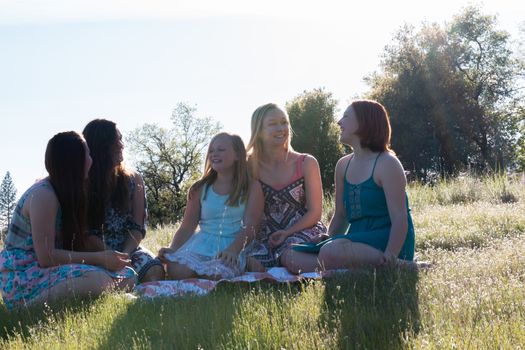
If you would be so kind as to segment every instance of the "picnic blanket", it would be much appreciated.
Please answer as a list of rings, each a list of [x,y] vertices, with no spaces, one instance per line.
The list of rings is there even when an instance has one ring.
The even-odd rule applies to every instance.
[[[211,280],[196,278],[181,280],[160,281],[143,283],[135,287],[134,292],[137,296],[149,298],[164,296],[204,295],[212,291],[218,284],[227,282],[232,283],[244,282],[249,283],[265,280],[277,282],[297,282],[306,279],[320,279],[334,274],[339,272],[343,272],[348,270],[333,270],[318,272],[312,272],[296,275],[289,273],[284,267],[275,267],[263,272],[248,272],[240,276],[231,279]]]
[[[182,280],[178,280],[160,281],[143,283],[135,287],[134,294],[140,297],[148,298],[163,297],[171,296],[176,297],[191,295],[203,296],[209,293],[216,288],[219,283],[238,283],[240,282],[251,283],[264,280],[281,283],[286,282],[296,282],[308,279],[320,279],[330,277],[340,273],[350,272],[346,269],[331,270],[303,273],[298,275],[292,274],[282,267],[275,267],[263,272],[248,272],[240,276],[231,279],[211,280],[195,278]],[[431,266],[426,262],[415,262],[410,268],[419,269]]]

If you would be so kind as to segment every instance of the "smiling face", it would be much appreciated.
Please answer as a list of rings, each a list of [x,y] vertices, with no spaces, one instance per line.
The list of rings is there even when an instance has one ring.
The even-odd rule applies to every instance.
[[[345,111],[341,119],[337,123],[341,129],[340,140],[343,143],[349,145],[354,139],[358,138],[356,134],[357,130],[358,130],[359,126],[356,113],[353,107],[350,105]]]
[[[231,139],[227,136],[223,135],[215,138],[210,144],[208,151],[208,159],[209,163],[214,170],[219,173],[219,172],[232,169],[235,163],[238,159],[238,156],[234,150],[233,145]]]
[[[271,146],[279,146],[281,145],[286,146],[288,143],[290,135],[290,124],[288,118],[284,112],[279,109],[273,109],[268,111],[264,118],[260,135],[262,141],[264,145]]]

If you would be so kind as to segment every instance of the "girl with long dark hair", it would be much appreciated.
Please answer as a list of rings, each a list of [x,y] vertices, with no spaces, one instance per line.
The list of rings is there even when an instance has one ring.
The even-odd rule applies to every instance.
[[[82,131],[89,147],[93,163],[89,172],[88,201],[88,217],[87,224],[89,231],[92,248],[101,250],[106,249],[116,250],[128,254],[131,259],[131,265],[138,275],[139,283],[164,279],[164,270],[160,261],[148,250],[140,244],[146,233],[146,220],[147,216],[144,183],[141,175],[125,166],[123,162],[123,149],[122,136],[115,123],[104,119],[95,119],[88,123]]]
[[[48,301],[72,295],[97,295],[106,290],[116,287],[124,288],[133,286],[136,280],[133,270],[129,266],[129,255],[110,250],[95,252],[86,252],[87,242],[85,233],[86,213],[86,192],[85,185],[88,172],[92,162],[86,142],[80,134],[71,131],[57,134],[48,143],[45,155],[45,165],[49,176],[37,182],[22,195],[16,207],[4,244],[4,248],[0,253],[0,287],[5,304],[10,307],[27,305],[36,301]]]

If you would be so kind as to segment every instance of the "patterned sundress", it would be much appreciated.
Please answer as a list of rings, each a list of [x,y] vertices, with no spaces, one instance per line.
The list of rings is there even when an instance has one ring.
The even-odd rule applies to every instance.
[[[133,214],[131,209],[127,212],[123,214],[117,209],[107,206],[105,218],[105,222],[102,230],[91,230],[90,233],[95,235],[102,239],[107,246],[113,250],[122,251],[131,230],[135,230],[139,231],[144,239],[146,232],[146,223],[139,225],[134,221]],[[143,246],[139,245],[130,255],[131,265],[138,275],[138,280],[140,283],[148,270],[153,266],[157,265],[162,267],[160,260],[156,258],[152,252]],[[135,192],[136,186],[134,179],[130,176],[130,203],[132,203]],[[146,199],[144,191],[144,217],[147,217]]]
[[[211,185],[204,185],[200,198],[201,210],[199,224],[199,230],[182,246],[174,253],[165,255],[168,260],[182,264],[194,271],[201,276],[217,277],[229,279],[239,275],[244,271],[245,265],[244,255],[241,253],[239,259],[239,265],[234,267],[227,266],[221,260],[216,258],[217,254],[227,248],[236,238],[242,228],[242,222],[245,210],[245,203],[242,203],[238,206],[231,206],[227,205],[228,195],[220,195],[216,193]]]
[[[345,171],[343,194],[343,202],[347,218],[350,225],[347,233],[336,234],[327,240],[316,244],[304,244],[293,248],[293,250],[312,253],[318,253],[322,246],[328,242],[337,239],[348,239],[353,242],[366,244],[384,252],[388,243],[392,224],[390,218],[384,190],[376,184],[373,178],[375,169],[380,153],[375,160],[371,175],[368,179],[358,184],[349,183],[346,176],[351,161],[348,161]],[[407,210],[407,216],[408,226],[405,241],[397,258],[411,261],[414,259],[415,239],[415,233],[408,200],[408,195],[405,199]]]
[[[308,242],[317,243],[326,237],[327,227],[320,221],[313,226],[294,233],[286,238],[282,244],[272,249],[268,244],[269,236],[273,233],[280,230],[284,230],[292,226],[297,222],[307,213],[305,187],[305,180],[302,171],[302,167],[306,154],[302,154],[296,162],[295,174],[289,184],[279,188],[275,188],[260,181],[265,198],[264,213],[261,230],[254,241],[246,248],[246,256],[255,258],[264,266],[268,268],[278,266],[280,266],[280,258],[283,253],[293,245]]]
[[[70,279],[81,277],[87,272],[94,271],[102,271],[118,281],[129,278],[133,278],[135,274],[131,268],[127,268],[115,273],[96,266],[81,264],[69,264],[43,268],[39,266],[33,243],[30,219],[23,215],[22,210],[25,202],[31,195],[34,190],[40,187],[45,187],[53,189],[48,180],[44,179],[36,183],[25,192],[20,199],[14,211],[11,223],[4,244],[4,248],[0,253],[0,289],[4,302],[8,308],[23,306],[29,304],[49,289],[60,283]],[[62,248],[58,240],[61,224],[61,212],[59,207],[55,221],[56,235],[55,247]]]

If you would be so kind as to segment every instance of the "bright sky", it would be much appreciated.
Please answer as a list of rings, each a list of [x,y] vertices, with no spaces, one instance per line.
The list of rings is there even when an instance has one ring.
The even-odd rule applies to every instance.
[[[247,141],[249,134],[249,118],[257,106],[271,101],[284,104],[305,90],[323,87],[339,100],[341,111],[350,99],[366,91],[362,78],[377,69],[383,47],[388,44],[394,32],[405,23],[419,24],[424,21],[443,23],[471,2],[460,0],[420,1],[388,1],[278,0],[253,1],[229,0],[214,1],[58,0],[0,0],[0,178],[9,170],[20,195],[35,179],[46,175],[43,163],[46,142],[58,131],[80,130],[93,118],[103,117],[115,121],[124,135],[146,122],[169,126],[171,113],[177,103],[182,101],[197,105],[199,116],[210,116],[222,123],[225,130],[238,133]],[[483,2],[484,13],[499,14],[500,27],[516,35],[519,26],[525,19],[525,2],[514,0],[491,0]]]

